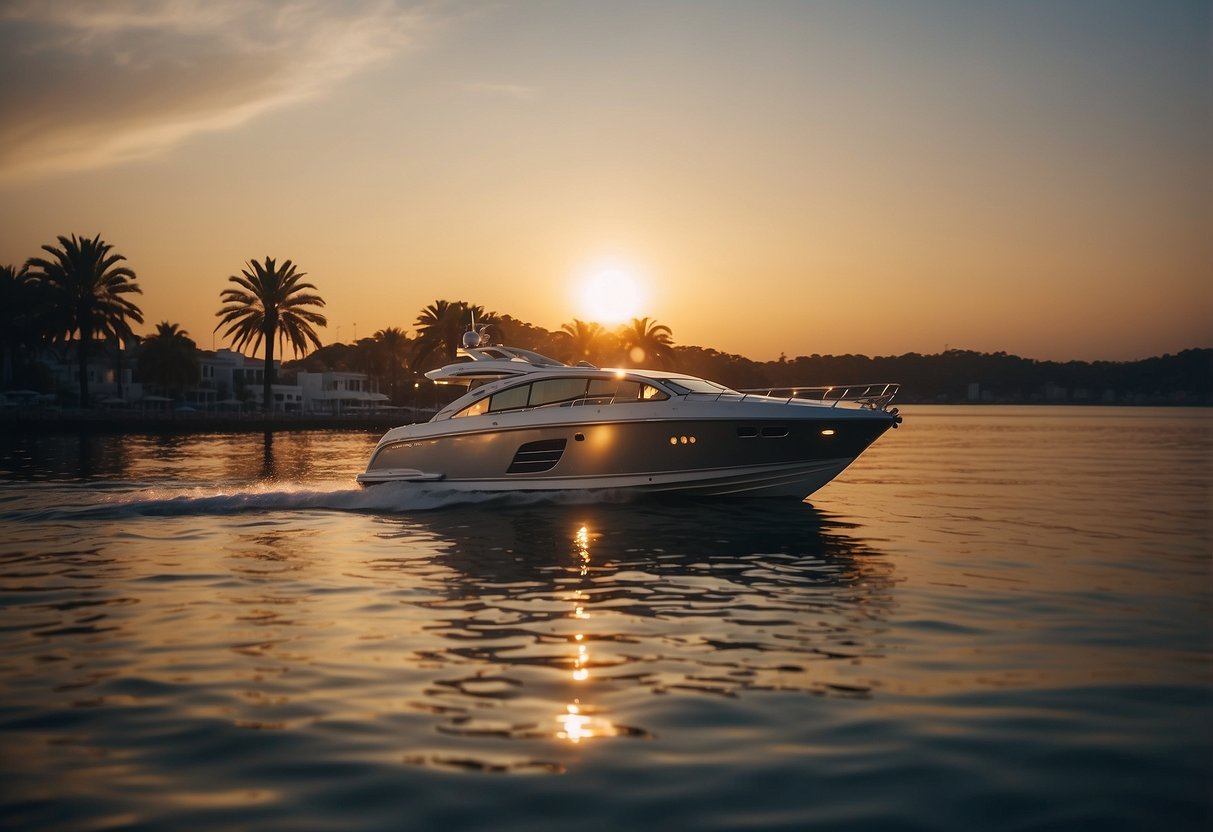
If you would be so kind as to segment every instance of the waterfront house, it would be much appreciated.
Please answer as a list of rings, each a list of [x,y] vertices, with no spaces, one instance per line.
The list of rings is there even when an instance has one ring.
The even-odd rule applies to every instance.
[[[335,415],[364,412],[387,405],[388,397],[374,389],[372,382],[366,373],[333,371],[317,372],[300,371],[297,375],[297,383],[303,393],[303,411],[309,413]]]

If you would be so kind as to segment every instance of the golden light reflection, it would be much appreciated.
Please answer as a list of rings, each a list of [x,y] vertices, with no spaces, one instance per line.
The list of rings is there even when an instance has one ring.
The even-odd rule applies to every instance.
[[[573,538],[579,562],[579,575],[584,578],[589,576],[590,554],[590,535],[587,526],[581,525]],[[577,644],[577,652],[574,662],[573,679],[578,682],[583,682],[589,678],[588,663],[588,652],[583,633],[578,632],[572,638]],[[589,615],[584,610],[584,597],[581,590],[577,589],[573,591],[574,610],[572,618],[583,620],[588,619]]]
[[[580,573],[583,577],[588,575],[588,570],[590,558],[589,545],[589,533],[587,527],[583,525],[577,530],[574,540],[580,563]]]
[[[602,424],[595,426],[593,430],[587,432],[587,442],[588,450],[592,453],[601,456],[609,453],[612,449],[614,437],[614,430],[611,425]]]
[[[561,739],[566,739],[577,744],[582,739],[594,736],[590,723],[590,718],[580,712],[579,700],[567,706],[565,714],[560,715],[557,719],[563,726],[563,730],[557,734]]]
[[[574,698],[573,702],[565,706],[565,712],[558,715],[555,720],[561,725],[555,736],[575,743],[597,736],[609,736],[615,734],[614,726],[608,721],[588,715],[582,705],[580,698]],[[579,631],[571,636],[570,643],[575,649],[572,665],[571,679],[581,688],[590,679],[588,642],[586,633]],[[592,537],[587,525],[580,525],[573,538],[574,547],[579,573],[582,578],[589,578],[591,555],[590,547]],[[570,599],[573,604],[572,618],[578,621],[586,621],[591,617],[585,608],[587,597],[581,588],[571,591]]]
[[[575,681],[582,682],[586,681],[589,677],[589,671],[586,665],[588,658],[586,649],[583,645],[579,647],[578,655],[574,661],[574,669],[572,677]]]

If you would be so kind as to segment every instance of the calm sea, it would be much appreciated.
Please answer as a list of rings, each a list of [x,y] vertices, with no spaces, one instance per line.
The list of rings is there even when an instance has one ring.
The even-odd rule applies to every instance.
[[[806,504],[726,503],[592,504],[498,500],[450,504],[432,494],[386,485],[363,491],[352,485],[377,437],[353,432],[252,435],[0,438],[0,827],[13,829],[830,830],[1208,829],[1213,781],[1213,485],[1213,411],[1196,409],[903,407],[907,421]]]

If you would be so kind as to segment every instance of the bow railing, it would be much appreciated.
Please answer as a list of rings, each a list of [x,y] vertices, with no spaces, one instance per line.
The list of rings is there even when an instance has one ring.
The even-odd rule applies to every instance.
[[[898,391],[901,385],[890,383],[866,383],[860,384],[821,386],[788,386],[739,390],[744,398],[755,396],[782,400],[788,402],[798,399],[824,402],[836,407],[840,403],[851,403],[874,410],[885,410]]]

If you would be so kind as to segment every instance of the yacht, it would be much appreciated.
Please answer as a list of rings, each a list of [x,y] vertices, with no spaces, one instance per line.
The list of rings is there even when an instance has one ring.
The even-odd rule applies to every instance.
[[[902,421],[897,409],[888,407],[898,388],[892,383],[809,389],[734,390],[714,382],[669,370],[599,368],[583,363],[573,367],[528,350],[483,344],[477,332],[468,332],[455,363],[425,373],[433,381],[466,385],[468,391],[425,422],[393,428],[381,438],[357,481],[364,486],[388,482],[424,483],[443,490],[481,492],[593,492],[604,496],[650,494],[763,496],[803,499],[833,479],[882,434]]]

